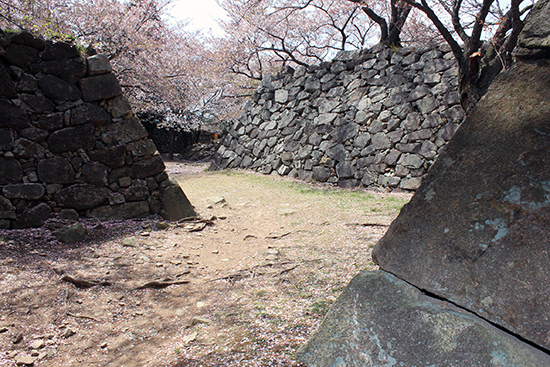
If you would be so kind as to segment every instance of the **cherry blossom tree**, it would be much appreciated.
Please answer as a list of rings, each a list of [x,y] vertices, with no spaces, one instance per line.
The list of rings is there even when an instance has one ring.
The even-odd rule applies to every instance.
[[[500,71],[510,66],[513,62],[512,52],[517,42],[517,38],[523,27],[522,16],[531,9],[532,4],[525,0],[512,0],[508,3],[492,0],[390,0],[391,10],[390,16],[386,19],[375,10],[367,0],[347,0],[358,4],[369,17],[375,21],[381,28],[381,42],[391,46],[400,46],[399,34],[407,27],[407,17],[415,11],[428,19],[444,41],[450,46],[459,66],[460,78],[460,89],[463,107],[469,112],[486,91],[493,80]]]

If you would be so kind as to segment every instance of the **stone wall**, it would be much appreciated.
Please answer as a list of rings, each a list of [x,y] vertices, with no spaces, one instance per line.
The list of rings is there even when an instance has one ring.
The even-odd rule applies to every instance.
[[[178,184],[168,178],[163,161],[139,120],[135,117],[129,104],[106,57],[102,55],[87,57],[80,55],[75,46],[67,43],[43,41],[27,33],[8,35],[0,34],[0,228],[20,228],[41,226],[52,212],[59,212],[62,217],[75,218],[82,216],[110,219],[121,219],[146,216],[153,213],[159,213],[169,220],[194,215],[193,209]],[[169,206],[178,198],[177,205]]]
[[[368,51],[342,52],[332,61],[308,68],[287,69],[273,77],[265,78],[218,151],[216,163],[219,168],[243,168],[252,169],[268,174],[274,173],[336,184],[343,187],[378,187],[386,189],[415,190],[441,150],[453,135],[464,117],[457,88],[458,69],[449,48],[444,46],[434,49],[418,50],[403,48],[395,52],[382,46],[377,46]]]

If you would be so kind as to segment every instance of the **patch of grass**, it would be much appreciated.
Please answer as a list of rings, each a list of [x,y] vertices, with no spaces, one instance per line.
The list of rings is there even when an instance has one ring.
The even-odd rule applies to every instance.
[[[322,316],[323,316],[327,313],[329,308],[330,308],[331,303],[332,302],[324,300],[320,300],[322,301],[316,301],[312,303],[311,308],[311,313],[315,315]]]

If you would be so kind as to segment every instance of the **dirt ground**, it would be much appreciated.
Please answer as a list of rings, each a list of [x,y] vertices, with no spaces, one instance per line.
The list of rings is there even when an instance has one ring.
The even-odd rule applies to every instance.
[[[201,220],[168,223],[159,218],[105,222],[90,219],[83,221],[89,233],[85,242],[70,246],[59,243],[54,236],[55,230],[65,223],[55,218],[39,229],[0,232],[0,366],[23,365],[27,362],[39,366],[299,366],[294,359],[295,352],[313,332],[330,306],[350,279],[361,270],[376,268],[371,260],[371,250],[410,195],[331,189],[282,178],[234,171],[206,172],[207,163],[194,164],[167,162],[170,176],[175,177],[201,216]]]

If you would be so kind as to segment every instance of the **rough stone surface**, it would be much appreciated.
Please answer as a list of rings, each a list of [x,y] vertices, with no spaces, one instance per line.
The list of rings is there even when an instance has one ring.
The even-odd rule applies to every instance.
[[[530,63],[518,63],[496,78],[489,90],[454,136],[410,202],[402,210],[374,251],[373,256],[381,268],[419,287],[457,304],[545,348],[550,350],[550,291],[546,285],[550,282],[549,252],[550,220],[550,160],[550,62],[542,60]]]
[[[4,229],[42,226],[53,210],[63,219],[74,221],[93,214],[103,217],[125,219],[159,213],[163,210],[159,188],[168,177],[162,160],[144,127],[134,114],[128,101],[122,94],[120,86],[105,55],[86,56],[79,54],[75,45],[70,43],[45,41],[26,32],[18,33],[1,34],[0,48],[0,228]],[[128,183],[123,188],[120,182]]]
[[[56,236],[58,240],[64,243],[70,244],[74,243],[81,242],[85,239],[87,235],[87,231],[85,227],[80,223],[75,223],[61,228],[56,232]]]
[[[88,149],[94,146],[96,142],[94,134],[95,130],[93,124],[86,124],[81,126],[65,128],[54,132],[48,139],[48,143],[51,147],[51,151],[54,153],[60,153],[70,151],[75,151],[80,148],[84,149]]]
[[[426,366],[497,367],[510,366],[536,367],[550,365],[550,356],[509,335],[473,314],[460,309],[450,304],[425,295],[415,287],[384,271],[359,273],[349,284],[330,310],[316,333],[298,352],[298,359],[310,367],[404,366]]]
[[[64,188],[57,192],[54,196],[55,199],[58,204],[64,207],[71,208],[77,210],[83,210],[93,208],[103,203],[106,199],[108,194],[108,190],[102,187],[98,187],[94,185],[86,184],[79,184]]]
[[[34,183],[28,183],[26,184],[17,184],[7,185],[3,187],[2,192],[5,197],[9,199],[17,199],[34,200],[38,200],[42,198],[45,193],[45,188],[43,185]]]
[[[101,75],[93,76],[86,78],[80,79],[80,86],[82,90],[83,99],[86,101],[94,101],[111,98],[122,94],[121,88],[114,74],[110,73]]]
[[[40,161],[37,166],[37,171],[39,179],[43,182],[47,183],[70,184],[75,182],[76,175],[74,171],[73,167],[67,159],[60,157],[55,157],[46,159]]]
[[[292,175],[301,179],[312,179],[345,187],[360,185],[384,190],[414,191],[436,159],[441,147],[451,138],[464,117],[457,90],[457,74],[450,71],[456,68],[451,51],[446,47],[418,50],[404,48],[395,52],[380,45],[370,50],[339,53],[335,59],[345,59],[355,66],[350,70],[343,61],[336,60],[328,67],[304,69],[299,74],[289,70],[265,78],[255,94],[261,97],[248,104],[219,149],[213,167],[253,169],[266,174]]]
[[[164,208],[161,213],[164,219],[169,220],[177,220],[197,216],[196,212],[179,185],[175,180],[170,180],[170,184],[163,187],[161,185],[161,197],[163,202]]]
[[[30,209],[26,210],[22,213],[18,215],[17,219],[12,222],[12,228],[16,229],[32,227],[39,227],[43,226],[45,221],[49,216],[52,211],[51,207],[45,203],[41,203],[36,206]]]

